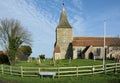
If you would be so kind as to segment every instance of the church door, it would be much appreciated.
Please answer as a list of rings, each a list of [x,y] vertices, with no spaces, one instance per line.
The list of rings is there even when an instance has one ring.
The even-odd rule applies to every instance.
[[[89,54],[89,59],[93,59],[94,57],[93,53],[91,51]]]

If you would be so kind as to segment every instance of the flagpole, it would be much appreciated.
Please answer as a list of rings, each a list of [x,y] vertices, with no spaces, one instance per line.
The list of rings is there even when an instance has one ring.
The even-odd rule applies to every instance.
[[[106,38],[106,18],[104,21],[104,48],[103,61],[103,68],[105,71],[105,56],[106,52],[105,54],[105,49],[106,41],[105,43],[106,39],[105,36]]]

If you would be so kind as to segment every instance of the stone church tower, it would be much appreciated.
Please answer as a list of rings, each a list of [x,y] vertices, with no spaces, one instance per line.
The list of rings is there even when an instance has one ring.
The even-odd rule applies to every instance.
[[[89,37],[85,36],[81,36],[77,37],[73,36],[72,32],[72,28],[67,18],[66,12],[64,7],[64,3],[63,2],[63,7],[61,13],[60,19],[58,24],[56,28],[56,41],[54,47],[53,58],[54,60],[61,59],[68,59],[66,58],[71,59],[69,58],[74,59],[102,59],[105,51],[105,57],[110,58],[116,57],[116,52],[118,56],[119,53],[120,55],[120,51],[117,50],[117,51],[113,48],[116,46],[118,46],[120,49],[120,45],[118,45],[120,41],[120,38],[112,37],[108,37],[104,38],[106,39],[105,43],[106,45],[104,49],[103,45],[104,37],[96,37],[90,36],[92,37],[88,36]]]
[[[57,59],[61,59],[72,58],[73,54],[72,51],[73,53],[72,48],[72,38],[73,40],[72,35],[72,28],[67,18],[66,12],[64,7],[64,3],[63,6],[60,18],[59,22],[56,29],[56,40],[54,48],[54,54],[53,58],[56,60]]]

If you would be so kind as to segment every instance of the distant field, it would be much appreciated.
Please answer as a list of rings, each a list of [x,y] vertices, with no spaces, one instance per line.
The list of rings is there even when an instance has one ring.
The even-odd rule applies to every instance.
[[[87,66],[98,65],[102,65],[103,61],[101,60],[94,60],[96,61],[92,60],[87,60],[89,59],[85,60],[87,59],[82,59],[70,60],[66,59],[68,60],[59,60],[55,61],[55,65],[53,65],[53,61],[51,60],[44,60],[46,61],[42,60],[41,59],[41,63],[36,62],[38,61],[33,60],[32,62],[22,61],[17,61],[16,66],[22,66],[35,67],[47,67],[52,66],[50,67],[54,66],[58,66],[56,67],[61,66],[66,66],[64,67],[69,66]],[[112,63],[116,61],[110,60],[106,60],[106,63]]]

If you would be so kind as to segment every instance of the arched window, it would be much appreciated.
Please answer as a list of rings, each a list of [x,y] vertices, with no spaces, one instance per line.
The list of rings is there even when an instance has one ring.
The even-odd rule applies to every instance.
[[[97,48],[96,51],[96,55],[99,56],[100,56],[101,50],[101,48]]]
[[[82,58],[82,51],[79,47],[77,50],[77,56],[78,58]]]

